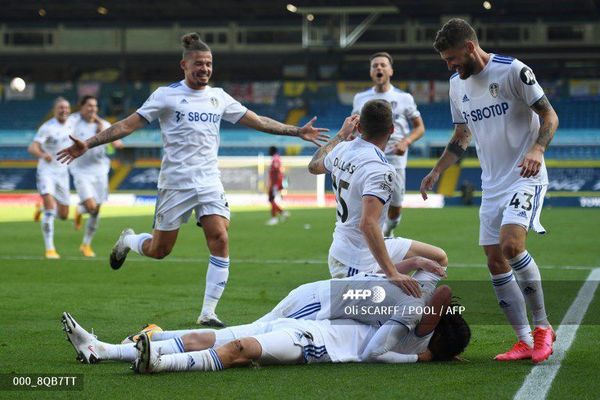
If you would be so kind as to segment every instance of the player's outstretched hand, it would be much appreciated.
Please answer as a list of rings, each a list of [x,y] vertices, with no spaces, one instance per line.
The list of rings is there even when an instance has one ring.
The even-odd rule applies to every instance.
[[[325,143],[329,140],[329,136],[322,133],[323,132],[328,132],[330,129],[313,127],[313,123],[316,121],[317,117],[315,116],[306,124],[300,129],[299,137],[306,141],[311,142],[320,147],[321,143],[319,142]]]
[[[421,297],[421,291],[419,283],[411,277],[407,275],[398,273],[398,274],[388,278],[390,281],[399,287],[407,294],[414,297]]]
[[[439,178],[439,173],[435,172],[437,171],[432,170],[422,181],[420,187],[420,192],[422,196],[423,200],[427,200],[428,196],[427,195],[427,191],[432,190],[434,185],[436,184]]]
[[[85,142],[78,139],[70,135],[69,134],[70,139],[74,142],[70,147],[60,150],[57,154],[57,161],[64,163],[70,164],[74,159],[79,157],[85,153],[89,149]]]
[[[447,276],[445,269],[441,265],[435,261],[424,257],[418,256],[417,259],[417,267],[423,270],[437,275],[445,279]]]
[[[359,120],[360,119],[359,115],[353,115],[346,118],[344,122],[337,135],[341,137],[345,140],[352,140],[355,138],[355,134]]]
[[[536,176],[539,172],[542,164],[543,156],[543,152],[535,148],[533,148],[527,153],[521,163],[517,166],[521,168],[520,175],[525,178]]]

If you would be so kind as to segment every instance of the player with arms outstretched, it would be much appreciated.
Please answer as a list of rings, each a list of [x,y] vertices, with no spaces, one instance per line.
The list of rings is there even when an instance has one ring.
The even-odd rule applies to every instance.
[[[399,223],[401,219],[402,203],[405,191],[406,173],[406,166],[409,146],[422,137],[425,131],[425,127],[412,95],[392,86],[391,81],[394,72],[392,66],[393,60],[390,54],[386,52],[377,52],[370,57],[370,76],[374,84],[372,88],[356,94],[353,101],[353,114],[360,114],[361,109],[368,100],[379,99],[388,101],[392,108],[393,113],[394,131],[387,144],[384,151],[386,158],[395,169],[397,178],[383,229],[383,233],[385,237],[393,236],[393,230]]]
[[[41,225],[45,246],[45,257],[49,259],[56,259],[61,258],[54,246],[54,221],[57,214],[60,219],[67,219],[69,210],[70,197],[69,184],[69,174],[67,166],[55,160],[55,154],[69,143],[69,135],[73,135],[73,128],[68,119],[70,112],[70,104],[65,98],[59,97],[54,101],[53,110],[54,117],[42,124],[28,149],[29,153],[38,158],[37,173],[37,187],[43,201],[43,205]]]
[[[496,356],[497,360],[531,359],[536,363],[546,360],[551,354],[555,335],[546,315],[540,272],[536,262],[526,249],[527,232],[531,229],[539,233],[545,233],[540,221],[540,215],[548,182],[543,153],[550,143],[558,126],[558,118],[530,68],[517,59],[485,52],[479,45],[474,29],[464,20],[452,19],[443,26],[436,36],[434,47],[450,69],[455,71],[450,80],[450,106],[455,129],[454,134],[437,164],[421,183],[421,190],[424,200],[444,170],[461,158],[468,146],[473,134],[482,170],[482,200],[480,210],[480,231],[479,242],[487,257],[487,263],[499,304],[518,337],[518,342],[507,352]],[[531,310],[535,327],[532,337],[525,303]]]
[[[158,196],[155,213],[153,233],[136,234],[130,229],[125,229],[113,248],[110,258],[111,268],[118,269],[123,264],[130,250],[151,258],[161,259],[167,256],[174,247],[181,224],[187,222],[193,210],[198,224],[202,226],[210,254],[203,307],[197,322],[204,325],[224,326],[215,313],[215,309],[227,282],[229,273],[229,247],[227,230],[229,225],[230,212],[221,181],[217,163],[220,123],[222,119],[264,132],[279,135],[295,136],[316,144],[328,138],[323,133],[326,129],[313,127],[314,119],[301,128],[284,124],[250,111],[221,89],[208,86],[213,69],[211,49],[201,40],[198,33],[190,33],[182,37],[183,55],[180,64],[185,76],[184,80],[157,89],[137,112],[85,141],[74,138],[75,144],[59,153],[59,159],[66,163],[84,154],[88,149],[120,139],[158,119],[161,126],[164,151],[158,183]]]
[[[381,227],[394,190],[396,179],[395,169],[387,160],[383,152],[388,140],[394,129],[390,104],[384,100],[371,100],[362,107],[360,116],[356,115],[347,118],[337,135],[315,153],[309,165],[309,171],[314,174],[331,173],[337,204],[337,218],[328,260],[331,277],[336,278],[351,276],[359,272],[372,272],[383,271],[390,280],[414,296],[420,296],[419,285],[410,277],[397,271],[394,267],[395,263],[414,256],[422,256],[437,262],[443,267],[447,267],[447,256],[443,250],[431,245],[403,238],[391,238],[384,240]],[[352,140],[355,130],[362,135]]]

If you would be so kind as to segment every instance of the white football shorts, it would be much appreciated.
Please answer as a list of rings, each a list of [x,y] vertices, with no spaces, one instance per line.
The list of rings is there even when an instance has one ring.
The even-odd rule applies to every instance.
[[[541,234],[546,232],[540,221],[541,212],[547,187],[546,185],[521,184],[499,194],[495,194],[490,196],[483,195],[481,205],[479,212],[480,222],[480,228],[479,245],[495,245],[500,243],[500,230],[501,226],[511,224],[521,225],[527,230],[531,230]]]
[[[346,265],[336,259],[330,255],[328,261],[330,273],[332,278],[342,278],[355,275],[360,272],[367,273],[376,273],[380,271],[380,267],[376,261],[368,265],[360,266],[355,265],[351,266]],[[395,236],[394,238],[385,238],[385,244],[389,255],[393,263],[398,263],[404,259],[412,244],[412,240]]]
[[[109,185],[108,176],[107,174],[74,174],[74,182],[75,188],[82,203],[89,199],[94,199],[97,204],[102,204],[108,200]]]
[[[187,222],[193,211],[198,224],[200,223],[200,218],[209,215],[219,215],[229,220],[230,216],[229,206],[224,191],[223,186],[219,185],[201,189],[158,189],[153,228],[162,231],[170,231],[178,229],[182,224]]]
[[[40,195],[52,195],[59,204],[68,206],[70,203],[69,178],[68,170],[65,167],[64,171],[57,172],[55,171],[37,171],[36,178],[38,191]]]

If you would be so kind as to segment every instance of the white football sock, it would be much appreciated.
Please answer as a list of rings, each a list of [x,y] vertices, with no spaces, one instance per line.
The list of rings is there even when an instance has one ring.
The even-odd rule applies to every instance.
[[[90,245],[94,235],[97,229],[99,217],[99,213],[94,215],[90,214],[90,216],[86,222],[85,231],[82,243],[86,245]]]
[[[43,209],[42,214],[41,227],[43,235],[46,250],[55,249],[53,238],[54,236],[54,222],[56,214],[56,209]]]
[[[396,219],[391,219],[386,217],[386,220],[384,224],[383,231],[383,236],[385,237],[389,237],[401,220],[401,215]]]
[[[542,287],[540,271],[535,261],[527,251],[525,251],[509,261],[522,291],[528,307],[532,313],[534,325],[546,328],[549,324],[545,308],[543,291]]]
[[[127,235],[124,237],[124,241],[125,245],[135,252],[141,255],[144,255],[142,248],[144,242],[152,238],[152,235],[148,233],[139,233],[141,234]]]
[[[83,204],[79,204],[78,206],[77,204],[77,210],[79,214],[84,214],[88,213],[87,209]]]
[[[184,353],[185,351],[184,344],[180,338],[175,338],[173,339],[157,341],[152,340],[152,347],[157,350],[158,350],[159,354],[167,354]],[[154,333],[153,336],[154,339]]]
[[[509,272],[491,276],[493,285],[498,302],[508,321],[513,328],[518,338],[530,346],[534,346],[531,334],[531,329],[529,324],[525,302],[523,295],[513,275],[512,271]]]
[[[223,366],[215,350],[212,348],[207,350],[178,354],[160,355],[160,371],[214,371],[222,370]]]
[[[101,360],[126,361],[131,362],[135,360],[137,356],[137,351],[135,347],[135,343],[119,344],[111,344],[99,341],[96,341],[95,345],[95,349],[97,353]]]
[[[202,310],[202,314],[207,314],[214,313],[219,300],[227,283],[229,272],[229,257],[226,258],[210,255],[208,268],[206,276],[206,283],[204,299]]]

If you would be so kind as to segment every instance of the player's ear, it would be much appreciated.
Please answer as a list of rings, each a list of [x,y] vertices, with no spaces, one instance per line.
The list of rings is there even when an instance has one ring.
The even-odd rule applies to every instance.
[[[185,71],[186,67],[186,62],[185,58],[182,58],[181,62],[180,60],[180,66],[183,71]]]
[[[393,134],[394,130],[394,128],[393,123],[388,130],[388,134],[390,135]]]
[[[475,44],[474,42],[469,40],[469,41],[466,42],[465,46],[467,50],[468,53],[470,54],[474,53],[475,49]]]
[[[359,121],[356,126],[357,131],[362,135],[363,131],[362,133],[362,129]]]

